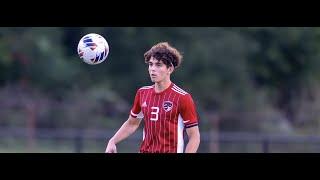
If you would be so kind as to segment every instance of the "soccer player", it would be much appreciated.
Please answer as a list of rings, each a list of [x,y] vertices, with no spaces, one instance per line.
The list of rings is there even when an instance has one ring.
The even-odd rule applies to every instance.
[[[132,108],[128,120],[126,121],[109,141],[105,151],[107,153],[116,153],[117,151],[116,144],[123,140],[136,131],[139,126],[142,119],[144,120],[143,139],[140,149],[140,153],[196,153],[200,143],[200,135],[198,125],[198,118],[196,108],[191,95],[170,81],[170,76],[175,69],[181,64],[182,56],[179,51],[166,42],[162,42],[155,45],[144,54],[145,62],[150,66],[148,67],[150,77],[154,85],[150,86],[144,86],[137,90]],[[185,130],[188,136],[188,143],[184,146],[183,130]]]

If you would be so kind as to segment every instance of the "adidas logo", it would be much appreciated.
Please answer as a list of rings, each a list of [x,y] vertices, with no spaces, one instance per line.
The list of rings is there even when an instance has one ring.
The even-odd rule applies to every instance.
[[[142,105],[142,107],[147,107],[147,103],[145,101]]]

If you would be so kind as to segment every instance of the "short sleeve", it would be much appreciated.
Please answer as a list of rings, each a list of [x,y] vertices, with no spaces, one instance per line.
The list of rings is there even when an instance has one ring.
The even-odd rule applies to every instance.
[[[187,95],[182,96],[180,107],[180,112],[183,119],[183,122],[186,128],[191,128],[189,127],[197,126],[198,124],[198,117],[194,101],[193,100],[191,95],[189,94],[185,94]]]
[[[136,93],[133,105],[131,109],[130,115],[135,118],[143,118],[143,115],[141,110],[140,101],[140,91],[136,91],[138,92]]]

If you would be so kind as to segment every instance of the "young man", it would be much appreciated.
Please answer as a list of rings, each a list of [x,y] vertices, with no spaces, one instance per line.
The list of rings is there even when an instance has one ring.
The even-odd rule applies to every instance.
[[[200,135],[198,127],[198,118],[194,103],[191,95],[170,81],[170,74],[181,64],[182,56],[178,51],[167,43],[163,42],[155,45],[148,51],[144,55],[145,61],[149,66],[148,70],[152,82],[155,84],[151,86],[144,86],[137,91],[132,109],[128,119],[109,141],[106,149],[106,153],[117,153],[116,144],[123,140],[136,131],[142,119],[144,119],[143,140],[140,149],[140,153],[196,153],[200,142]],[[188,142],[184,151],[184,145],[183,132],[185,128],[188,138]]]

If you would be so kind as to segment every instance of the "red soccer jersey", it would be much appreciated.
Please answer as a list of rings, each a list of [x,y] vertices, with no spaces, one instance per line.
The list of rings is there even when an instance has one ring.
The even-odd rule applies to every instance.
[[[146,86],[139,89],[136,94],[133,106],[130,115],[135,118],[144,118],[143,141],[140,148],[140,152],[145,153],[182,153],[184,148],[184,143],[183,134],[184,128],[189,128],[198,125],[198,119],[196,109],[191,95],[180,88],[173,83],[165,90],[159,93],[155,93],[154,86]]]

